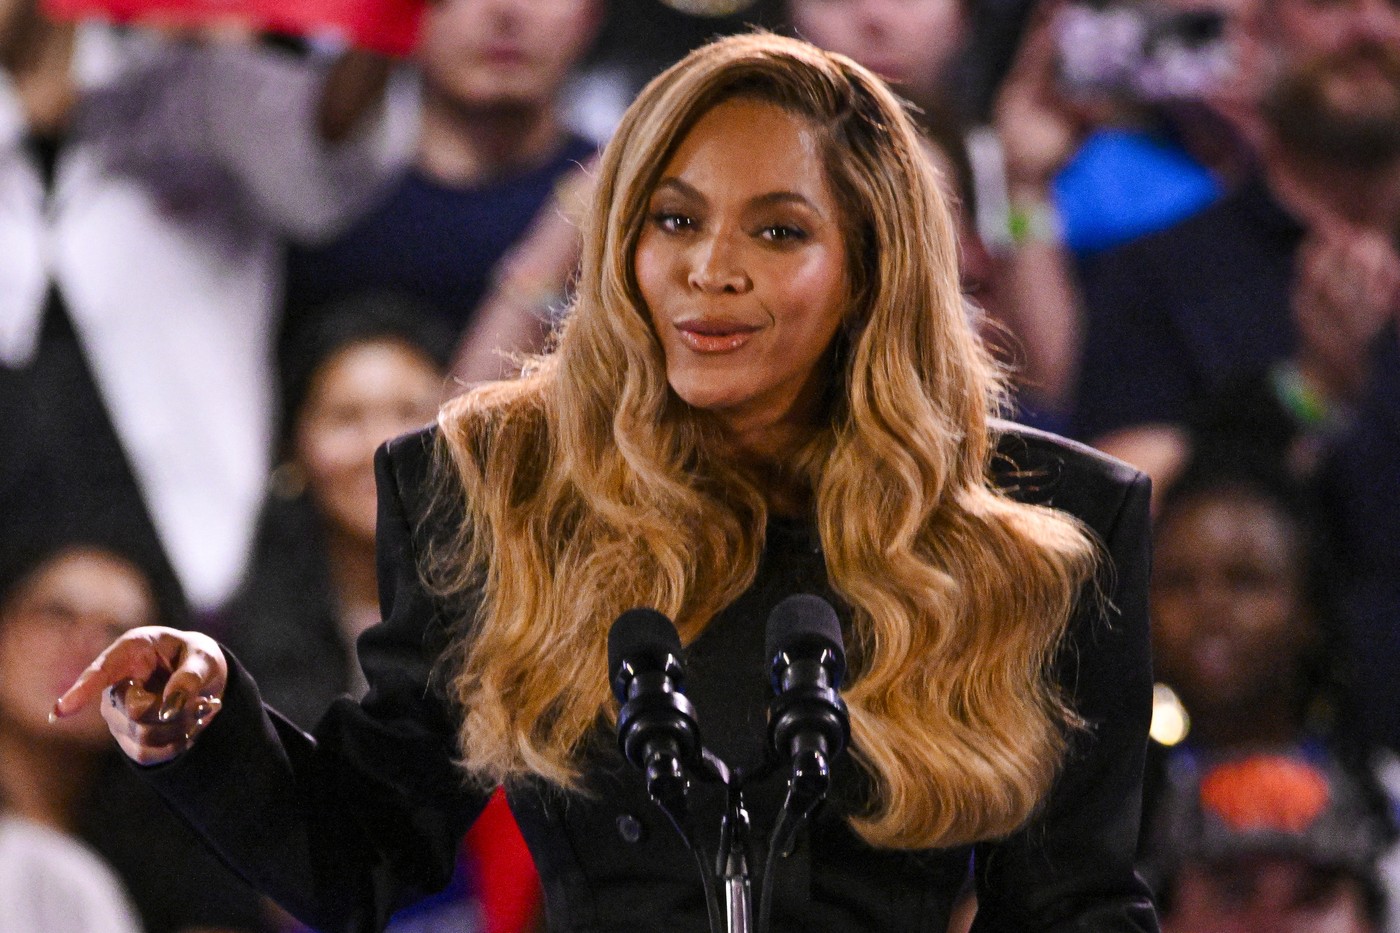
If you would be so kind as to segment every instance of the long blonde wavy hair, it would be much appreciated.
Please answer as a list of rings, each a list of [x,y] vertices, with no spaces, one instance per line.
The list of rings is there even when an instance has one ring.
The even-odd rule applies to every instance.
[[[752,33],[708,44],[653,80],[630,107],[601,160],[573,306],[552,353],[535,361],[520,379],[482,386],[448,403],[439,419],[441,494],[465,520],[425,561],[429,580],[442,594],[481,593],[452,654],[451,693],[462,709],[460,751],[468,774],[491,783],[533,774],[563,787],[577,787],[585,741],[599,723],[616,717],[605,676],[607,628],[627,608],[649,605],[675,619],[686,644],[754,581],[769,511],[763,487],[724,457],[715,421],[681,402],[668,387],[664,356],[634,276],[634,252],[650,195],[678,142],[719,101],[740,96],[762,99],[809,119],[824,134],[826,166],[843,214],[852,308],[834,349],[830,404],[792,470],[809,492],[832,586],[851,608],[849,704],[855,757],[871,779],[872,798],[851,824],[872,845],[909,848],[956,844],[1008,834],[1031,815],[1053,780],[1073,718],[1053,684],[1050,668],[1075,600],[1093,571],[1096,549],[1082,528],[1060,512],[1013,502],[989,482],[990,420],[1002,396],[1001,377],[969,324],[959,288],[955,226],[900,100],[859,64],[799,41]]]

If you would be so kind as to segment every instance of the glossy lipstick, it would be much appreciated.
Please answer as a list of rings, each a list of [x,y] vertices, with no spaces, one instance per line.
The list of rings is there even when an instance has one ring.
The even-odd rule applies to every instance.
[[[698,353],[721,353],[734,351],[745,345],[759,327],[725,319],[698,318],[677,322],[674,326],[682,342],[691,350]]]

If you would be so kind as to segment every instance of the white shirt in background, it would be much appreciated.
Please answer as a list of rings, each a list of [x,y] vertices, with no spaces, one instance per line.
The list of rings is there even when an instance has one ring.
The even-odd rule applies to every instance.
[[[74,127],[61,150],[53,192],[47,199],[39,172],[25,147],[26,126],[12,87],[0,70],[0,363],[18,368],[33,357],[49,283],[57,284],[167,554],[192,604],[205,610],[221,603],[240,579],[270,465],[274,413],[272,354],[281,299],[284,239],[308,241],[331,236],[368,206],[412,154],[417,130],[416,87],[407,75],[393,83],[384,107],[349,141],[333,148],[322,143],[315,128],[326,62],[256,46],[182,44],[146,34],[86,26],[79,34],[75,65],[81,92]]]
[[[140,933],[142,927],[116,876],[107,865],[82,843],[41,825],[7,815],[0,815],[0,931],[7,933]]]

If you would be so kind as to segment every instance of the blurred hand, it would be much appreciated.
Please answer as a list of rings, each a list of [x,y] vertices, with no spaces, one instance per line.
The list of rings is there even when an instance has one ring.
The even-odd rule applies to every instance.
[[[585,165],[571,170],[556,183],[553,196],[541,209],[522,238],[501,259],[495,271],[493,285],[479,305],[453,356],[452,375],[465,385],[509,377],[517,368],[515,357],[542,351],[567,299],[568,286],[580,259],[582,220],[594,193],[597,160],[596,156]]]
[[[1295,260],[1295,277],[1292,292],[1292,311],[1298,336],[1297,361],[1301,372],[1331,399],[1354,403],[1362,394],[1369,378],[1369,361],[1372,344],[1387,323],[1400,317],[1400,255],[1385,235],[1340,222],[1315,223]]]
[[[53,715],[58,719],[71,715],[100,700],[102,716],[125,754],[142,765],[168,761],[187,749],[219,711],[228,675],[227,661],[217,643],[206,635],[157,626],[148,626],[132,629],[108,647],[55,703]]]
[[[1014,196],[1018,189],[1043,192],[1055,174],[1075,152],[1087,131],[1087,115],[1064,95],[1059,85],[1056,22],[1059,2],[1043,3],[1032,16],[1011,68],[998,94],[994,110],[994,121],[1004,152],[1008,185]]]

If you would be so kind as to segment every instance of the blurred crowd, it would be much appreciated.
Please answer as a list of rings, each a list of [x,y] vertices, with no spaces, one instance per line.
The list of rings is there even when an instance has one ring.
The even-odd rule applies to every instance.
[[[0,931],[272,932],[297,928],[210,856],[118,760],[95,713],[50,727],[48,705],[116,632],[156,622],[203,629],[222,640],[288,720],[309,730],[333,699],[363,691],[353,641],[377,616],[373,451],[385,439],[428,423],[442,400],[472,383],[506,375],[542,349],[566,309],[593,157],[640,84],[706,38],[759,26],[800,36],[860,61],[892,82],[913,107],[958,214],[967,311],[1009,369],[1014,389],[1009,418],[1069,435],[1136,464],[1153,476],[1156,541],[1151,599],[1158,688],[1143,808],[1142,872],[1155,885],[1167,933],[1400,932],[1400,832],[1400,262],[1400,2],[1366,0],[427,0],[419,49],[406,61],[222,22],[203,28],[54,21],[36,0],[0,0]],[[466,840],[453,888],[395,918],[394,930],[526,931],[541,921],[529,860],[500,801]],[[160,852],[136,848],[131,827],[169,826]]]

